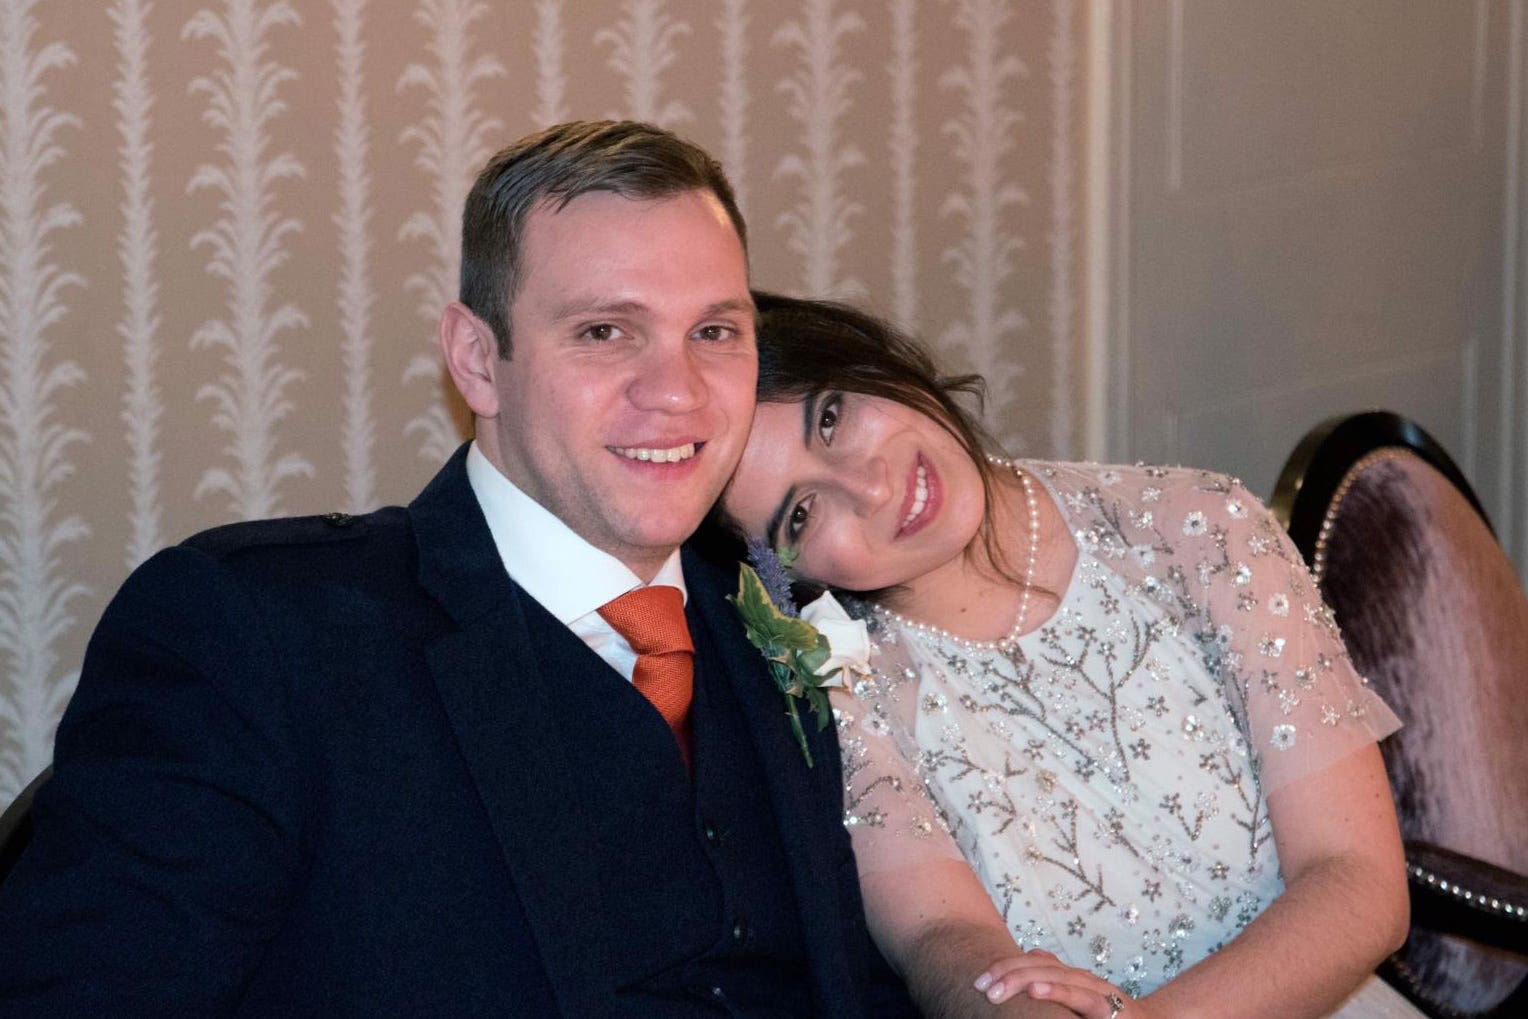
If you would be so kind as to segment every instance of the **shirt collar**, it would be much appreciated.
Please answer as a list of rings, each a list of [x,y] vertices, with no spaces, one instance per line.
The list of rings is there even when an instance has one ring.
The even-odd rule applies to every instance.
[[[643,586],[637,575],[615,557],[591,545],[558,518],[507,479],[472,442],[466,461],[468,480],[487,521],[495,546],[509,576],[557,619],[567,625],[630,590]],[[673,550],[650,584],[673,586],[688,600],[678,549]]]

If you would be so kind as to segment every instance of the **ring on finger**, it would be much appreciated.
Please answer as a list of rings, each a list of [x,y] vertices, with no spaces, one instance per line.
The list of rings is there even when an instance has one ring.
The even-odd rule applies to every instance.
[[[1124,1007],[1125,1003],[1123,999],[1118,993],[1110,992],[1105,997],[1106,1002],[1112,1009],[1107,1019],[1117,1019]]]

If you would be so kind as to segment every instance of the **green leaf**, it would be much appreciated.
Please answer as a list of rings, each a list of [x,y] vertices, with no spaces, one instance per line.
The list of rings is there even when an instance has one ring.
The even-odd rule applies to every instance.
[[[762,582],[751,567],[742,565],[739,574],[739,588],[736,596],[729,596],[743,618],[746,633],[752,643],[773,658],[787,651],[803,650],[815,647],[820,637],[815,628],[803,620],[785,615],[771,601]]]
[[[739,588],[737,594],[729,597],[746,620],[762,616],[771,610],[778,612],[770,600],[762,582],[750,566],[742,565],[739,572]]]
[[[785,699],[787,717],[808,766],[814,766],[797,703],[797,698],[805,698],[816,718],[818,732],[826,727],[831,715],[829,701],[819,686],[825,677],[817,677],[814,672],[829,659],[831,653],[827,640],[810,624],[799,618],[787,616],[773,603],[757,573],[749,565],[740,565],[738,594],[727,596],[741,616],[747,637],[765,656],[773,680]]]

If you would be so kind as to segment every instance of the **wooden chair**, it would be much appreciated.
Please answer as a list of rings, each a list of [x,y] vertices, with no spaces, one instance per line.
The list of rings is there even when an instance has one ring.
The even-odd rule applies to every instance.
[[[1311,566],[1326,602],[1332,606],[1356,665],[1406,725],[1382,744],[1396,799],[1411,881],[1412,927],[1407,943],[1380,971],[1419,1007],[1439,1019],[1528,1017],[1528,787],[1528,598],[1469,484],[1441,447],[1416,424],[1384,411],[1327,420],[1302,440],[1283,470],[1270,504]]]

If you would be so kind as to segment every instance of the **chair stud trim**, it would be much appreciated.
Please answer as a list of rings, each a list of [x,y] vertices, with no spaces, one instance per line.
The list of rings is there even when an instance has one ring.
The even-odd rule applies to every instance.
[[[1347,470],[1329,502],[1316,540],[1312,557],[1311,569],[1318,586],[1322,584],[1327,563],[1327,545],[1343,501],[1361,473],[1376,463],[1416,455],[1404,447],[1383,447],[1362,457]]]
[[[1528,922],[1528,905],[1517,904],[1481,894],[1477,894],[1419,865],[1407,863],[1407,871],[1412,879],[1453,898],[1483,911],[1495,913],[1513,919]]]

